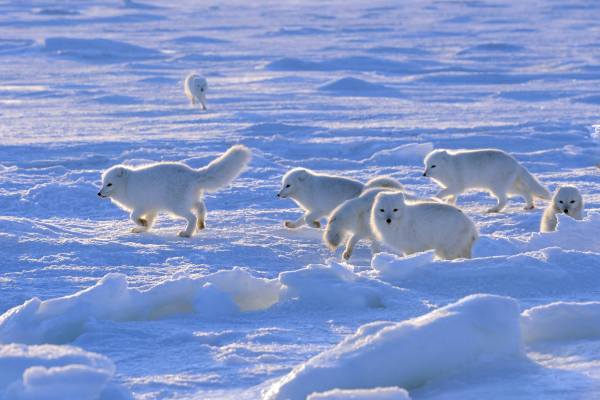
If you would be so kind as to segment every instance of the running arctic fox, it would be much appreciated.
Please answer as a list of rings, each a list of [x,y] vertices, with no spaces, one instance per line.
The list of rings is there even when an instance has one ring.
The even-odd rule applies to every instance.
[[[277,196],[281,198],[290,198],[305,211],[304,215],[295,221],[285,221],[284,225],[289,228],[297,228],[305,224],[317,228],[321,227],[319,219],[327,216],[340,204],[346,200],[357,197],[367,188],[379,187],[402,188],[396,180],[388,177],[377,177],[364,184],[355,180],[343,177],[317,173],[303,168],[296,168],[287,172],[282,179],[282,187]]]
[[[451,205],[433,202],[406,203],[404,194],[400,192],[388,192],[384,191],[377,194],[371,212],[371,228],[378,239],[403,255],[407,255],[433,249],[437,257],[445,259],[470,258],[473,245],[479,236],[474,223],[459,209]]]
[[[371,249],[373,254],[380,252],[380,245],[372,230],[370,225],[371,211],[373,203],[377,194],[383,191],[399,190],[404,191],[403,189],[383,188],[375,188],[371,189],[366,189],[359,197],[347,200],[334,209],[329,218],[323,237],[325,244],[334,252],[348,236],[349,237],[342,255],[345,260],[350,259],[355,245],[361,240],[365,239],[371,241]],[[413,196],[404,192],[405,196],[409,199],[416,200]],[[396,182],[397,188],[403,188],[400,183]]]
[[[489,213],[501,211],[506,205],[509,195],[521,195],[526,201],[525,210],[534,209],[534,197],[550,200],[550,192],[536,180],[518,161],[508,154],[500,150],[492,149],[468,150],[459,150],[453,151],[441,149],[432,151],[424,158],[425,170],[423,175],[431,178],[443,188],[436,196],[441,199],[448,198],[448,202],[455,205],[457,196],[470,189],[479,189],[487,191],[497,198],[497,205],[487,210]]]
[[[152,227],[159,212],[166,212],[186,219],[188,223],[186,229],[178,233],[180,237],[191,237],[197,229],[204,229],[206,210],[202,197],[203,192],[215,191],[227,185],[240,174],[251,158],[250,150],[242,145],[236,145],[204,167],[196,170],[182,163],[158,163],[134,168],[121,165],[113,166],[102,175],[102,188],[97,196],[108,198],[124,210],[130,211],[130,219],[138,226],[131,230],[135,233],[145,232]]]
[[[208,87],[207,80],[203,77],[196,74],[191,74],[186,77],[184,84],[184,91],[186,95],[190,101],[193,106],[198,102],[202,105],[202,109],[206,111],[206,94]]]
[[[541,219],[540,232],[550,232],[555,231],[558,222],[557,215],[563,213],[577,220],[583,220],[583,215],[584,203],[581,195],[577,188],[572,186],[562,186],[555,192],[551,202],[545,210]]]

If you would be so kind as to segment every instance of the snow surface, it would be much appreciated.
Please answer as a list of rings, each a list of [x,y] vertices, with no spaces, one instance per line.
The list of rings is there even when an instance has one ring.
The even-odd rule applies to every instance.
[[[335,347],[322,353],[296,368],[268,391],[265,398],[272,400],[304,400],[309,394],[336,388],[355,389],[397,385],[410,390],[423,385],[432,380],[485,358],[489,359],[517,356],[522,352],[518,304],[511,298],[487,295],[474,295],[416,318],[398,323],[388,322],[376,322],[362,326],[355,334],[347,337]]]
[[[403,389],[395,387],[388,388],[365,389],[345,390],[335,389],[330,391],[318,393],[314,393],[308,396],[306,400],[410,400],[410,397],[407,391]]]
[[[239,1],[26,1],[0,3],[0,314],[0,347],[54,344],[34,361],[23,362],[10,383],[13,397],[36,398],[35,391],[49,386],[84,391],[93,399],[113,387],[138,399],[255,399],[317,355],[330,352],[367,324],[399,326],[477,292],[508,297],[519,307],[523,354],[515,360],[462,364],[410,391],[412,399],[576,399],[600,397],[600,343],[595,302],[600,301],[600,150],[595,127],[598,123],[600,64],[598,41],[600,3],[590,0],[368,1],[243,2]],[[424,154],[436,148],[498,147],[512,154],[553,191],[559,185],[576,185],[583,194],[588,212],[584,222],[561,217],[558,232],[537,234],[544,202],[531,212],[522,211],[522,201],[511,202],[503,214],[483,214],[494,201],[485,193],[467,193],[457,203],[476,223],[482,235],[472,260],[435,261],[428,252],[404,259],[384,252],[371,260],[369,247],[359,244],[350,264],[338,264],[315,229],[286,230],[281,222],[300,216],[293,202],[276,198],[281,176],[289,169],[300,166],[366,181],[376,175],[393,175],[418,197],[431,197],[439,188],[422,175]],[[181,222],[162,216],[153,232],[133,235],[126,213],[96,196],[101,172],[114,164],[182,161],[199,168],[236,142],[252,148],[253,163],[229,188],[207,196],[207,229],[192,239],[174,238]],[[190,71],[205,75],[211,87],[206,113],[189,106],[181,87]],[[70,352],[85,352],[80,361],[49,364],[45,360]],[[71,374],[89,377],[91,384],[76,388]]]
[[[67,399],[90,400],[127,400],[133,398],[128,391],[112,383],[115,371],[115,366],[107,357],[97,354],[84,351],[76,347],[47,345],[33,346],[11,344],[9,345],[0,345],[0,399],[11,400],[34,400],[38,399],[57,400]]]

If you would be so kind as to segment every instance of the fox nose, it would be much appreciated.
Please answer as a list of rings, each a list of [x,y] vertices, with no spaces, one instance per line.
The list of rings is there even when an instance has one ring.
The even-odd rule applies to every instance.
[[[426,177],[427,175],[427,171],[425,171],[424,173],[423,171],[423,176]]]
[[[389,218],[387,218],[386,221],[389,225],[391,223],[391,219]]]
[[[278,192],[277,197],[281,197],[281,194],[279,193]]]
[[[100,191],[99,193],[98,191],[97,195],[101,197],[102,196]]]
[[[568,214],[569,210],[567,209],[565,209],[564,212],[566,214]]]

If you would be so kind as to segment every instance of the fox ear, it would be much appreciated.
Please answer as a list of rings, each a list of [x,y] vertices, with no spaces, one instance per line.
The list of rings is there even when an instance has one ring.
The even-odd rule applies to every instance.
[[[398,201],[399,203],[402,207],[405,206],[405,201],[406,201],[404,193],[400,192],[398,192],[397,197],[398,197]]]
[[[122,167],[119,167],[117,171],[117,172],[116,176],[120,178],[125,176],[127,175],[127,171],[126,168]]]
[[[304,181],[309,175],[307,171],[305,170],[299,170],[298,173],[298,177],[299,181]]]

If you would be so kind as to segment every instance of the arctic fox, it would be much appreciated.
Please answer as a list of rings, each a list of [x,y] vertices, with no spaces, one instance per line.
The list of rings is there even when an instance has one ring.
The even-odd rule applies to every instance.
[[[404,194],[398,191],[392,192],[383,191],[376,195],[371,213],[371,228],[376,236],[381,242],[406,255],[433,249],[438,257],[445,259],[470,258],[472,247],[478,237],[478,233],[474,223],[459,209],[451,205],[433,202],[419,202],[411,204],[406,204]]]
[[[332,250],[337,249],[345,238],[349,235],[342,257],[346,260],[350,259],[355,245],[362,239],[366,239],[370,241],[373,254],[380,251],[380,246],[371,229],[370,224],[370,217],[372,205],[377,194],[383,191],[392,189],[380,188],[376,188],[367,190],[357,198],[347,200],[334,209],[330,216],[325,230],[323,235],[323,239],[327,246]]]
[[[206,94],[208,87],[207,80],[204,78],[196,74],[191,74],[186,77],[184,84],[184,91],[186,95],[190,101],[193,106],[198,102],[202,105],[202,109],[206,111]]]
[[[102,188],[97,196],[108,198],[124,210],[130,211],[130,219],[138,226],[131,230],[136,233],[148,231],[152,227],[158,213],[163,211],[186,219],[188,223],[186,229],[178,233],[181,237],[189,237],[195,233],[196,229],[204,229],[206,210],[202,197],[204,191],[215,191],[228,184],[239,175],[251,158],[250,150],[242,145],[236,145],[204,167],[196,170],[182,163],[158,163],[134,168],[121,165],[113,166],[102,175]]]
[[[305,224],[317,228],[321,227],[319,219],[328,215],[340,204],[346,200],[359,196],[366,188],[379,187],[385,187],[402,188],[396,180],[386,177],[377,177],[364,184],[355,180],[343,177],[316,173],[310,170],[302,168],[296,168],[287,172],[282,179],[282,187],[277,196],[281,198],[292,198],[306,213],[296,221],[285,221],[284,225],[289,228],[296,228]]]
[[[581,220],[583,216],[584,203],[581,195],[577,188],[572,186],[562,186],[554,194],[551,202],[545,210],[541,219],[540,232],[548,232],[555,231],[558,222],[557,215],[563,213],[577,220]]]
[[[407,193],[399,182],[396,182],[396,188],[390,187],[381,187],[370,189],[366,189],[359,197],[347,200],[334,209],[329,218],[323,237],[325,244],[332,250],[336,250],[349,235],[342,257],[346,260],[350,259],[354,247],[360,240],[365,239],[371,241],[371,249],[373,254],[380,252],[379,242],[372,231],[370,226],[371,210],[376,195],[382,191],[399,190],[403,192],[407,200],[412,201],[417,199],[414,195]]]
[[[487,212],[499,212],[505,207],[510,194],[523,196],[526,201],[526,209],[534,209],[534,197],[550,200],[550,193],[544,186],[510,155],[500,150],[492,149],[468,150],[458,150],[454,151],[439,149],[430,153],[424,158],[425,170],[423,175],[431,178],[443,188],[436,196],[441,199],[448,197],[450,204],[455,204],[458,195],[470,189],[481,189],[489,192],[497,198],[497,205],[487,210]]]

